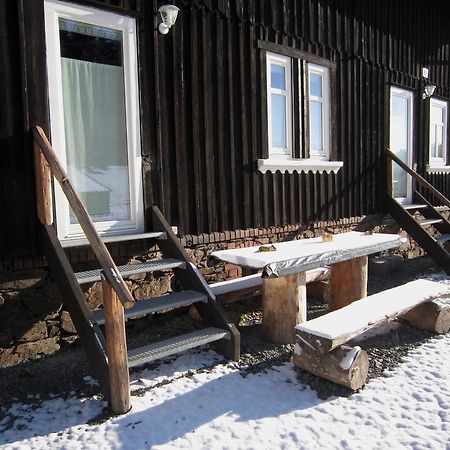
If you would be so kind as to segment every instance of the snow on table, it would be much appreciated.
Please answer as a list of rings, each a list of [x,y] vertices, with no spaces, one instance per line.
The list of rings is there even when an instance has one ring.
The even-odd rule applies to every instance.
[[[284,276],[351,259],[397,247],[407,240],[398,235],[379,233],[369,235],[362,232],[351,232],[333,235],[333,241],[323,242],[321,237],[304,239],[279,243],[275,243],[276,251],[266,252],[259,251],[259,246],[217,251],[210,255],[224,261],[246,267],[258,269],[263,269],[262,277],[275,277]]]

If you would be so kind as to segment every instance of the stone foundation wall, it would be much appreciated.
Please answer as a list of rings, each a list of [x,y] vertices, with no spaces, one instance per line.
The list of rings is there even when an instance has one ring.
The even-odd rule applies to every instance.
[[[72,345],[77,338],[75,330],[69,315],[65,309],[57,285],[48,274],[38,278],[0,283],[0,367],[15,365],[25,360],[55,353],[62,347]],[[253,229],[230,231],[220,233],[204,234],[197,236],[187,235],[180,238],[181,243],[209,283],[242,276],[242,270],[239,266],[212,261],[207,257],[215,250],[227,249],[274,243],[289,240],[319,236],[325,231],[334,234],[357,229],[372,229],[376,232],[400,232],[398,227],[391,219],[381,216],[359,217],[326,222],[319,222],[307,225],[293,225],[263,229]],[[155,273],[153,274],[140,274],[129,277],[127,283],[133,295],[137,299],[163,295],[176,288],[173,274]],[[97,308],[102,304],[101,283],[95,283],[85,289],[88,302],[92,308]],[[395,251],[407,258],[419,257],[424,252],[409,238],[408,243]],[[161,257],[155,247],[140,255],[136,255],[132,258],[123,258],[117,263],[134,262]],[[86,263],[80,263],[81,267],[74,270],[86,270]]]

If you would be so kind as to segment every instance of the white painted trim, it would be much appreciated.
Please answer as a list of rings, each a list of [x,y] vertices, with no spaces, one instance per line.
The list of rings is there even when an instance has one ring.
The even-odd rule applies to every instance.
[[[48,81],[52,144],[64,167],[67,168],[64,127],[60,45],[58,19],[62,17],[122,31],[123,41],[124,75],[126,106],[126,120],[130,189],[130,200],[131,220],[127,221],[95,222],[96,229],[103,235],[118,234],[134,232],[143,232],[144,228],[143,193],[141,170],[141,153],[137,48],[137,28],[135,19],[89,7],[53,0],[45,0],[44,4]],[[59,239],[78,239],[84,236],[80,226],[69,224],[69,207],[65,197],[59,186],[55,186],[56,214],[58,233]]]
[[[431,167],[445,166],[447,162],[447,151],[448,115],[448,102],[432,98],[430,100],[430,108],[429,127],[430,131],[429,148],[429,162]],[[432,157],[431,139],[431,135],[434,129],[434,126],[438,126],[442,127],[443,131],[443,157]],[[432,122],[432,109],[434,106],[443,110],[443,122],[438,124]]]
[[[450,166],[443,165],[441,166],[435,165],[437,166],[427,165],[426,170],[427,173],[436,174],[445,174],[450,173]]]
[[[391,119],[392,101],[393,95],[400,96],[408,100],[408,109],[409,113],[408,122],[408,138],[407,161],[403,161],[410,167],[412,166],[413,132],[414,122],[414,95],[413,91],[399,88],[392,86],[390,90],[390,127],[391,125]],[[412,199],[412,177],[407,174],[407,197],[403,198],[396,198],[397,201],[402,204],[407,204],[411,203]],[[394,164],[393,162],[390,163]]]
[[[311,78],[311,74],[316,74],[322,77],[322,97],[312,96],[310,92],[310,81],[308,87],[309,97],[309,101],[319,101],[322,105],[322,135],[323,149],[321,150],[313,149],[310,143],[310,158],[317,158],[323,160],[330,160],[330,81],[329,68],[311,63],[308,63],[308,67],[309,81]],[[310,137],[311,135],[311,112],[310,114]]]
[[[263,173],[269,172],[274,173],[277,171],[290,173],[297,172],[302,172],[306,173],[310,171],[320,173],[325,172],[329,174],[332,173],[337,173],[343,165],[343,161],[325,161],[311,158],[305,159],[283,158],[272,157],[267,159],[258,159],[258,170]]]
[[[292,113],[292,83],[291,60],[289,57],[267,52],[266,55],[266,67],[267,89],[267,103],[268,137],[268,149],[269,155],[292,155],[292,124],[293,120]],[[286,117],[286,148],[277,148],[272,146],[272,109],[271,94],[276,94],[284,96],[286,100],[286,108],[285,113]],[[271,65],[275,65],[282,66],[285,70],[285,90],[276,89],[271,87]]]

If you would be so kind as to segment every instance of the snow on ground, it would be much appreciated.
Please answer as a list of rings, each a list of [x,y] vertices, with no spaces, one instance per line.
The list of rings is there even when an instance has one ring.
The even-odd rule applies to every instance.
[[[132,396],[133,408],[128,414],[110,418],[100,423],[91,421],[104,412],[105,403],[99,398],[54,398],[43,402],[37,408],[26,404],[16,404],[0,418],[0,448],[5,449],[184,449],[394,449],[450,449],[450,334],[435,337],[410,353],[396,369],[369,383],[360,392],[344,397],[335,397],[321,401],[314,391],[299,382],[292,363],[263,372],[244,376],[235,363],[223,363],[222,357],[210,350],[190,352],[162,364],[155,369],[136,372],[133,377],[133,390],[148,389],[142,396]]]

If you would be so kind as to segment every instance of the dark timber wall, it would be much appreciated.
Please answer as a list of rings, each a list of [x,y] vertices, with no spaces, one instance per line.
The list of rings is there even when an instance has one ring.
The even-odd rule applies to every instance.
[[[436,95],[448,99],[450,95],[450,45],[449,40],[450,2],[415,0],[215,0],[173,1],[181,10],[176,24],[165,37],[156,32],[158,1],[84,1],[80,3],[103,7],[137,17],[140,31],[140,66],[145,195],[146,206],[156,203],[181,233],[195,233],[263,227],[355,216],[383,211],[385,176],[383,151],[388,142],[388,88],[393,83],[415,91],[415,157],[421,172],[427,163],[427,103],[421,100],[421,66],[430,67],[430,81],[437,86]],[[1,145],[0,172],[0,258],[39,255],[35,215],[31,150],[27,130],[38,121],[48,129],[42,0],[0,0],[0,80],[2,91],[0,130]],[[258,48],[258,41],[266,41],[308,52],[336,62],[334,103],[336,108],[336,153],[345,165],[338,174],[315,173],[301,174],[262,174],[257,171],[256,160],[267,155],[264,51]],[[438,189],[450,195],[449,175],[432,175],[432,180]]]

